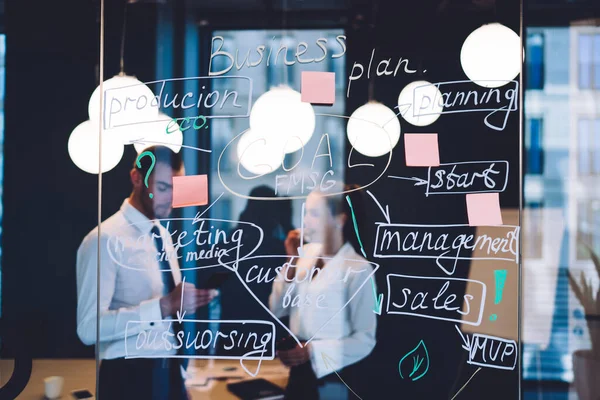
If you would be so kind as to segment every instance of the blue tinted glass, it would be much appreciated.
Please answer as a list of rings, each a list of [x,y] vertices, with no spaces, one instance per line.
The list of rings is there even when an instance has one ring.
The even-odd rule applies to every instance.
[[[584,89],[591,88],[592,84],[591,70],[592,54],[592,35],[579,35],[578,52],[578,77],[579,87]]]
[[[592,57],[593,61],[594,87],[596,89],[600,89],[600,34],[595,34],[593,37],[593,53]]]
[[[526,59],[527,65],[527,85],[529,89],[542,89],[544,82],[544,38],[542,34],[533,34],[528,36],[527,43],[527,55]]]
[[[593,131],[589,133],[593,140],[591,156],[593,157],[593,164],[594,174],[600,174],[600,124],[598,120],[594,120],[593,127],[591,126],[589,127],[590,131],[593,128]]]
[[[542,174],[543,170],[542,129],[542,119],[531,119],[529,125],[530,132],[527,169],[529,174]]]
[[[579,87],[583,89],[590,88],[591,86],[591,78],[590,69],[589,65],[584,65],[580,64],[579,67]]]
[[[578,124],[578,164],[579,168],[578,169],[580,174],[585,175],[589,174],[589,133],[589,120],[581,119]]]

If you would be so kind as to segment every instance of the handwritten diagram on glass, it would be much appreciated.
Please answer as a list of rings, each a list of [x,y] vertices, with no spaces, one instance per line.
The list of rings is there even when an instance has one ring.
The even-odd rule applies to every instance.
[[[520,261],[520,225],[514,218],[519,168],[517,148],[520,80],[514,76],[466,78],[460,62],[460,46],[446,46],[444,63],[424,56],[430,43],[409,50],[401,40],[394,45],[363,40],[355,29],[217,29],[208,18],[202,24],[202,40],[191,34],[175,70],[164,56],[156,77],[127,85],[105,84],[94,119],[104,133],[118,138],[127,151],[141,151],[129,176],[133,191],[118,210],[92,234],[101,257],[100,338],[101,357],[122,359],[133,364],[143,359],[184,367],[193,399],[219,386],[228,396],[270,382],[292,399],[380,399],[391,393],[405,393],[408,398],[482,398],[480,387],[492,377],[512,391],[519,354],[514,322]],[[79,273],[92,281],[88,259],[85,251],[78,262]],[[93,310],[92,297],[81,310]],[[178,51],[163,44],[160,51]]]

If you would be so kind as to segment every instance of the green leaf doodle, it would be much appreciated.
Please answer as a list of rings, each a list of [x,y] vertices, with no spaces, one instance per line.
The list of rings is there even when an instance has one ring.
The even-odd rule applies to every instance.
[[[422,339],[416,347],[403,356],[399,363],[399,372],[402,379],[406,379],[405,378],[402,372],[403,364],[404,361],[410,362],[412,357],[412,366],[411,371],[408,376],[413,382],[421,378],[428,372],[429,366],[429,360],[428,351]],[[407,369],[405,366],[405,372]]]

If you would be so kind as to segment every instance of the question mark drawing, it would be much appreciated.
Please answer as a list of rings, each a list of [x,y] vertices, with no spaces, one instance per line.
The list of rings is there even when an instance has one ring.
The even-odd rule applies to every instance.
[[[148,179],[155,165],[156,161],[155,157],[153,153],[149,151],[145,151],[140,154],[136,160],[136,165],[141,169],[141,165],[140,161],[144,156],[148,156],[152,159],[152,163],[146,174],[144,182],[146,187],[148,188]],[[153,194],[149,192],[149,197],[153,199]]]

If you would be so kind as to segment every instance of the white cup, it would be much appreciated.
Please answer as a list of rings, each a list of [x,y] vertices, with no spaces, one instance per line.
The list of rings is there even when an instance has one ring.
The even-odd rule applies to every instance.
[[[45,391],[45,396],[49,399],[55,399],[60,398],[63,387],[64,382],[64,378],[59,376],[52,376],[44,379]]]

